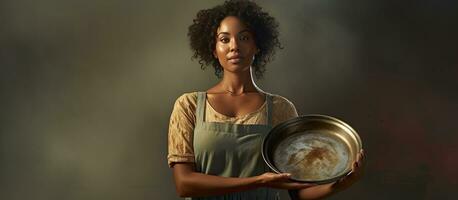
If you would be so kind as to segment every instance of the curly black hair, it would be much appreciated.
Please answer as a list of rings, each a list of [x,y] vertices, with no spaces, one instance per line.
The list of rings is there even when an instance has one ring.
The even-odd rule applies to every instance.
[[[200,10],[189,29],[188,36],[190,40],[190,46],[194,53],[191,59],[199,59],[199,63],[203,69],[210,65],[214,67],[216,77],[221,78],[223,70],[218,60],[212,55],[215,49],[217,29],[224,18],[228,16],[234,16],[238,18],[254,33],[255,43],[259,50],[252,65],[254,69],[256,78],[261,78],[265,71],[265,65],[274,58],[276,47],[283,49],[279,40],[278,22],[254,2],[245,0],[230,0],[224,2],[224,4],[216,6],[210,9]]]

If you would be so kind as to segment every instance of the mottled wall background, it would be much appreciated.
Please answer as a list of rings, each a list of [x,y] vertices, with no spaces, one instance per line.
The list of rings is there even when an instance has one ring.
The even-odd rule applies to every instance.
[[[186,32],[197,11],[217,4],[222,1],[180,1],[72,0],[64,1],[0,0],[0,200],[42,199],[98,199],[177,199],[170,171],[166,163],[168,119],[175,99],[184,92],[207,89],[217,81],[211,70],[201,71],[197,62],[191,61]],[[449,0],[428,0],[406,1],[382,0],[370,1],[356,0],[348,1],[326,0],[284,1],[258,1],[281,23],[281,39],[285,47],[270,64],[265,79],[258,81],[264,90],[283,95],[293,101],[301,114],[320,113],[338,117],[352,125],[361,134],[368,156],[367,174],[361,181],[348,190],[330,199],[451,199],[458,194],[458,126],[456,122],[458,109],[458,25],[458,2]]]

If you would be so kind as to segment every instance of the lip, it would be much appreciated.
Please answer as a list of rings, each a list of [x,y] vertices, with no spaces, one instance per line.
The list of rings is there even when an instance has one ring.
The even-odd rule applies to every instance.
[[[236,64],[240,62],[240,61],[244,58],[239,55],[233,55],[229,57],[228,56],[228,61],[233,64]]]
[[[241,58],[235,58],[227,60],[230,62],[228,63],[237,64],[241,62]]]
[[[238,54],[233,54],[235,55],[232,55],[227,58],[228,60],[235,59],[242,59],[243,57]]]

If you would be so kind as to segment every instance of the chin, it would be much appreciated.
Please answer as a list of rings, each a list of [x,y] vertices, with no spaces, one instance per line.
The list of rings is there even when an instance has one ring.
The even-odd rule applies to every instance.
[[[227,68],[224,70],[226,70],[233,73],[239,73],[249,71],[250,67],[250,65],[242,64],[229,64]]]

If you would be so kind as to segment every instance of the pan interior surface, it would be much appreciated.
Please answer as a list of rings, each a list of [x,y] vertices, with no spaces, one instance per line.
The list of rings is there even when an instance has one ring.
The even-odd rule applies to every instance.
[[[339,136],[328,131],[310,130],[290,135],[279,143],[275,149],[274,147],[273,161],[275,166],[282,172],[287,172],[292,174],[291,179],[306,181],[313,180],[324,180],[336,177],[345,172],[350,167],[349,163],[351,160],[348,144]]]

